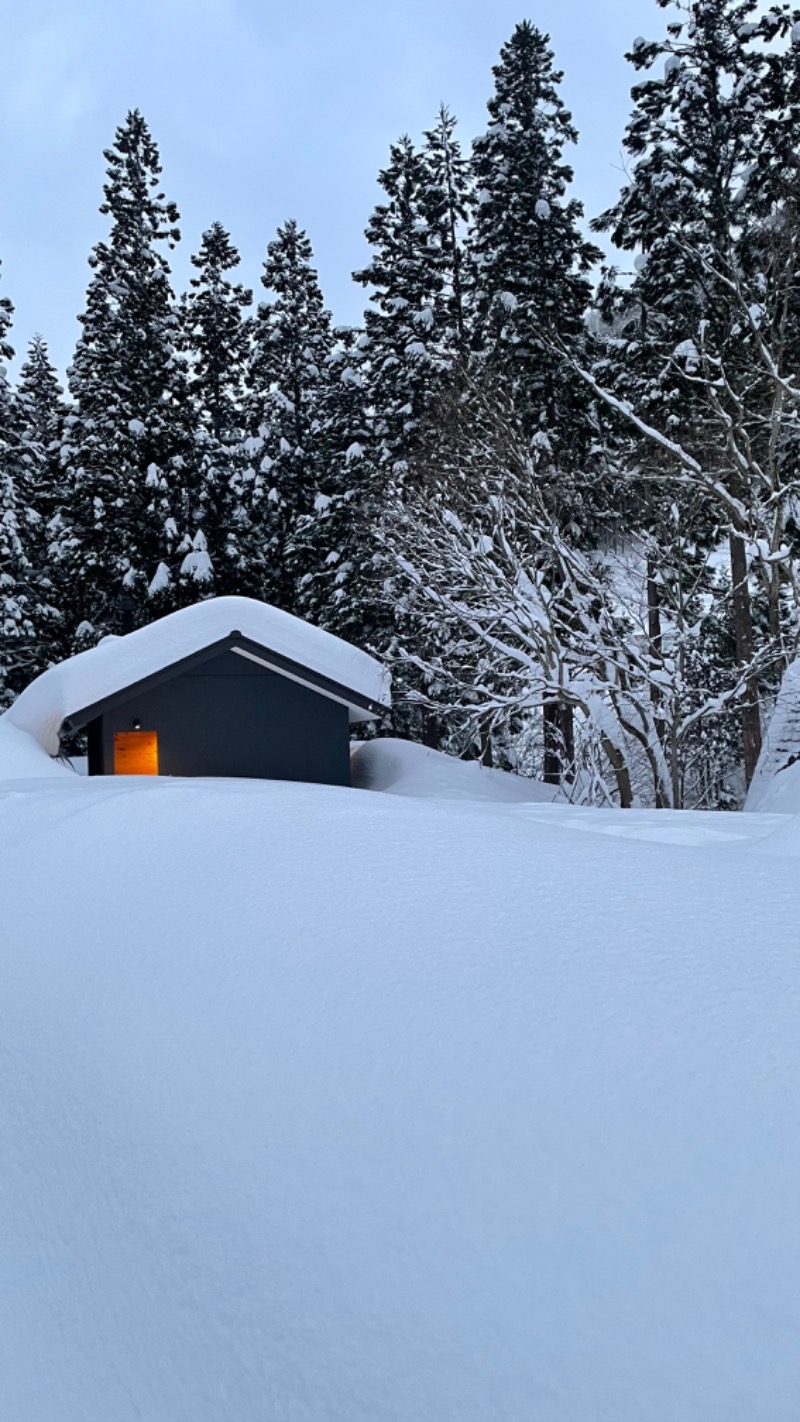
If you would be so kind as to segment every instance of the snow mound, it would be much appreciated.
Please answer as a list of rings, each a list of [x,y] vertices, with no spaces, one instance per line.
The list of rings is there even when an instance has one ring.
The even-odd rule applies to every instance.
[[[13,724],[7,714],[0,717],[0,782],[27,778],[72,776],[73,772],[65,765],[53,759],[36,739]]]
[[[391,738],[381,738],[359,744],[350,757],[353,787],[416,797],[442,799],[464,799],[505,803],[550,802],[559,797],[557,788],[523,777],[487,768],[476,762],[467,762],[412,742]]]
[[[0,1417],[15,1422],[264,1422],[265,1417],[303,1422],[600,1422],[795,1422],[800,1381],[800,1063],[797,887],[783,861],[745,842],[689,847],[577,831],[594,812],[551,806],[450,803],[276,782],[81,779],[0,792],[2,864],[0,1131],[0,1338]]]
[[[782,767],[772,774],[764,773],[755,776],[746,803],[746,810],[762,813],[793,815],[800,813],[800,759]]]
[[[274,652],[291,659],[376,703],[390,706],[389,672],[371,656],[325,631],[287,613],[253,599],[241,597],[211,598],[176,612],[126,636],[105,640],[93,649],[77,655],[43,673],[19,697],[3,718],[35,737],[49,754],[56,755],[59,748],[59,731],[66,718],[236,631]]]
[[[800,674],[800,657],[789,664],[783,677],[778,697],[768,725],[761,754],[746,802],[746,810],[793,813],[800,811]]]

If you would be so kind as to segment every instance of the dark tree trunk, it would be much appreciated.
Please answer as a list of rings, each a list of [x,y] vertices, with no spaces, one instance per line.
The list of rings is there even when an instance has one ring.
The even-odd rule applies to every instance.
[[[574,709],[572,705],[562,704],[561,709],[561,730],[564,760],[563,767],[564,778],[571,782],[574,778],[575,764],[574,717]]]
[[[442,726],[439,718],[434,712],[423,712],[422,744],[428,748],[439,749],[442,733]]]
[[[560,785],[563,779],[570,777],[574,762],[574,716],[572,706],[555,701],[549,701],[543,705],[544,743],[544,781],[549,784]]]
[[[631,808],[633,800],[632,788],[629,770],[623,754],[618,747],[613,744],[607,736],[601,735],[601,742],[605,753],[614,772],[620,799],[620,808],[624,809]]]
[[[655,563],[651,558],[647,565],[647,593],[649,657],[651,673],[661,669],[663,662],[663,639],[661,619],[661,603]],[[661,711],[663,700],[663,694],[655,682],[651,680],[650,697],[653,708],[655,728],[659,740],[664,746],[666,726]],[[666,802],[660,780],[657,776],[655,790],[656,808],[665,808]]]
[[[729,540],[731,568],[734,623],[738,664],[740,668],[752,667],[755,647],[748,579],[746,548],[744,539],[739,533],[731,533]],[[746,675],[746,688],[741,714],[745,779],[748,788],[751,783],[761,751],[761,732],[758,677],[751,669]]]

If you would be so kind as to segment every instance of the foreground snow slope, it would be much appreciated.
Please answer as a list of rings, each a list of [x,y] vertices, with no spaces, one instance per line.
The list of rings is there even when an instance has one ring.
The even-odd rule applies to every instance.
[[[796,822],[765,816],[595,815],[559,806],[454,804],[323,787],[245,782],[53,779],[0,785],[2,905],[0,1417],[26,1422],[595,1422],[794,1422],[800,1390],[800,1162]]]

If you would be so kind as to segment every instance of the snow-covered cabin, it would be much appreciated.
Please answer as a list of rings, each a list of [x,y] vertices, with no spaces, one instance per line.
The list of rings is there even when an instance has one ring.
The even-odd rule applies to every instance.
[[[126,636],[105,638],[100,645],[47,670],[22,693],[7,714],[12,723],[35,737],[50,755],[57,755],[64,734],[87,728],[89,775],[140,774],[265,778],[349,785],[349,725],[384,717],[390,705],[389,674],[374,658],[340,639],[285,612],[249,598],[223,597],[190,606]]]

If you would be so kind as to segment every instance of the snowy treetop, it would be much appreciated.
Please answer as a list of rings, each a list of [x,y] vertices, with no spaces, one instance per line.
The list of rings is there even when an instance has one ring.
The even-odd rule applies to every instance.
[[[9,721],[35,737],[50,755],[58,754],[61,725],[71,716],[235,632],[341,685],[364,699],[390,706],[390,679],[388,671],[370,655],[327,632],[281,610],[251,598],[230,596],[210,599],[178,611],[125,636],[106,638],[102,643],[47,670],[29,685],[6,714]]]

